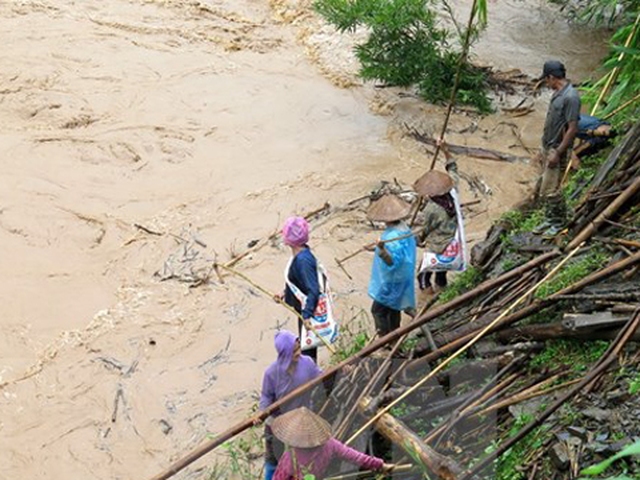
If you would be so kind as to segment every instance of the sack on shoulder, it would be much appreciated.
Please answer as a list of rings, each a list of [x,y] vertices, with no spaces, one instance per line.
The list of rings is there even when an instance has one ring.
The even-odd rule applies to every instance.
[[[327,343],[332,344],[337,340],[339,332],[338,323],[334,316],[334,311],[332,294],[329,285],[326,269],[318,262],[317,275],[318,273],[318,283],[320,287],[320,293],[314,313],[308,320],[312,328],[308,329],[303,325],[301,331],[300,345],[302,350],[306,350],[324,345],[321,336]],[[289,269],[293,260],[293,256],[285,270],[285,279],[286,283],[300,303],[303,310],[306,304],[307,297],[301,290],[288,279]]]
[[[442,253],[437,254],[429,251],[424,251],[422,262],[420,268],[420,272],[425,271],[465,271],[467,266],[466,257],[466,242],[461,208],[458,196],[456,190],[452,188],[451,193],[454,200],[456,213],[457,227],[454,237]]]

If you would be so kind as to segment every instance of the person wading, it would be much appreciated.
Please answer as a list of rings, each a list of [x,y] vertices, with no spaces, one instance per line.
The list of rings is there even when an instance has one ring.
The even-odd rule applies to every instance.
[[[368,292],[373,301],[371,309],[378,335],[383,336],[399,327],[401,311],[415,312],[415,296],[414,279],[416,264],[416,240],[409,228],[403,220],[410,214],[410,206],[396,195],[387,194],[371,204],[366,214],[370,220],[385,223],[386,228],[375,248],[375,253],[372,266]],[[389,241],[400,237],[406,237],[398,240]]]
[[[382,459],[364,454],[345,445],[331,436],[330,424],[304,406],[277,417],[272,424],[273,433],[278,439],[291,448],[285,453],[279,463],[274,476],[274,480],[301,480],[307,475],[313,475],[316,480],[323,480],[330,469],[336,470],[342,460],[359,466],[364,469],[388,472],[392,471],[395,465],[385,463]]]
[[[566,219],[566,206],[561,189],[561,183],[568,161],[573,143],[578,131],[578,123],[580,115],[581,103],[578,93],[567,79],[565,66],[559,61],[552,60],[544,63],[542,77],[548,87],[554,90],[547,112],[542,139],[542,145],[540,155],[544,169],[540,185],[539,196],[544,203],[546,216],[551,225],[551,233],[556,233],[560,230]]]
[[[318,262],[307,244],[309,239],[309,224],[303,217],[291,217],[286,220],[282,229],[283,242],[292,249],[292,258],[285,272],[286,280],[284,294],[277,296],[279,300],[283,300],[293,308],[306,320],[312,317],[317,305],[320,294],[320,286],[318,280]],[[304,349],[303,354],[317,362],[317,347]],[[302,335],[302,321],[298,318],[298,334]],[[304,304],[298,298],[306,297]]]
[[[275,347],[278,355],[276,361],[271,364],[264,373],[261,395],[259,404],[259,408],[263,410],[295,389],[320,375],[322,371],[311,358],[301,355],[299,338],[291,332],[282,331],[275,334]],[[271,480],[280,458],[284,451],[284,445],[274,437],[270,424],[277,416],[302,406],[310,406],[311,400],[311,389],[282,406],[267,419],[264,430],[265,444],[265,480]]]
[[[445,141],[438,141],[447,161],[446,166],[447,173],[431,170],[421,177],[414,186],[417,193],[427,200],[424,207],[419,213],[416,218],[417,223],[423,227],[418,237],[418,244],[428,252],[439,255],[443,253],[455,237],[458,227],[456,207],[451,191],[458,186],[459,178],[456,160],[450,155]],[[447,271],[423,261],[418,274],[418,280],[419,288],[431,296],[447,286]],[[435,272],[435,288],[432,284],[431,278]]]

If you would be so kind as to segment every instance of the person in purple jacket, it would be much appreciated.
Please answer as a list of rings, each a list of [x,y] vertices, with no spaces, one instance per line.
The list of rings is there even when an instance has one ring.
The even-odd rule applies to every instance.
[[[301,355],[299,338],[291,332],[281,331],[275,335],[275,346],[278,356],[276,360],[265,370],[259,407],[262,411],[295,389],[320,375],[322,371],[311,358]],[[278,462],[284,451],[284,445],[274,437],[270,424],[273,419],[282,414],[302,406],[310,406],[311,400],[311,391],[308,391],[282,406],[270,416],[265,424],[265,480],[271,480],[277,466]]]
[[[292,257],[285,275],[287,280],[284,292],[279,298],[298,312],[305,320],[313,317],[320,295],[320,285],[318,279],[318,262],[307,244],[309,237],[309,224],[303,217],[291,217],[286,220],[282,230],[283,242],[290,247],[292,252]],[[303,354],[317,362],[317,348],[304,349]],[[302,321],[298,318],[298,334],[301,335],[302,329]]]
[[[316,480],[322,480],[330,469],[339,466],[340,461],[346,461],[365,469],[386,472],[392,471],[395,465],[385,463],[382,459],[367,455],[349,447],[331,436],[331,428],[327,421],[303,406],[280,416],[274,420],[272,427],[275,436],[291,448],[283,455],[274,475],[274,480],[294,480],[301,479],[307,475],[313,475]]]

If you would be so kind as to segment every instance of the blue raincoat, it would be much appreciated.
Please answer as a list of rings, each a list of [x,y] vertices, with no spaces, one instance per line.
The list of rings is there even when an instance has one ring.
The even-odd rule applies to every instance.
[[[370,297],[379,303],[389,308],[400,311],[410,308],[415,308],[415,298],[414,279],[416,267],[416,240],[414,235],[404,239],[387,243],[385,247],[393,261],[392,265],[388,266],[380,256],[378,247],[376,247],[372,268],[368,292]],[[381,236],[382,241],[388,240],[409,234],[411,231],[405,223],[387,228]]]

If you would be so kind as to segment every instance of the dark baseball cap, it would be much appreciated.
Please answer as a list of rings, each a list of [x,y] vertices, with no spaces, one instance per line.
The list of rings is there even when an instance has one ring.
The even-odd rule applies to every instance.
[[[559,61],[555,60],[549,60],[544,63],[543,70],[542,74],[539,80],[545,79],[547,77],[551,75],[558,78],[564,78],[566,74],[566,70],[564,64]]]

